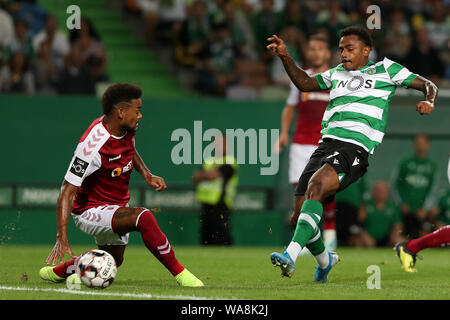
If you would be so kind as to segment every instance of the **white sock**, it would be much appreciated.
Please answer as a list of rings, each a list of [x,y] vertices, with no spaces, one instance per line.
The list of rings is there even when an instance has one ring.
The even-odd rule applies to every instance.
[[[306,256],[311,254],[308,248],[307,247],[303,247],[300,253],[299,252],[299,256]]]
[[[287,248],[286,251],[290,256],[293,261],[295,262],[299,254],[302,249],[302,247],[296,242],[292,241]]]
[[[327,267],[328,266],[330,261],[329,260],[329,255],[327,250],[325,249],[321,254],[314,256],[319,265],[319,267],[323,269]]]
[[[336,230],[332,229],[328,229],[323,231],[323,241],[326,248],[327,249],[330,251],[335,251],[337,247],[337,239]]]

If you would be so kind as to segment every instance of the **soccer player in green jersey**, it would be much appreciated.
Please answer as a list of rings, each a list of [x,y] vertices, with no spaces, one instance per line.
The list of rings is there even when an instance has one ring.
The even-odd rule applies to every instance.
[[[330,101],[323,117],[320,145],[312,155],[299,180],[294,199],[294,214],[298,215],[297,226],[292,241],[283,253],[271,253],[271,264],[281,267],[282,275],[290,277],[294,274],[296,258],[305,245],[318,261],[314,278],[316,282],[326,282],[330,270],[340,260],[336,253],[325,250],[318,225],[322,217],[323,205],[333,200],[335,193],[342,190],[365,174],[368,166],[368,157],[382,141],[386,127],[388,106],[395,92],[396,87],[412,88],[424,92],[425,100],[417,103],[416,110],[421,114],[430,114],[433,110],[438,90],[435,84],[419,75],[413,74],[409,70],[387,58],[377,63],[368,60],[372,45],[372,39],[364,27],[352,26],[341,30],[339,44],[341,64],[327,71],[311,76],[297,66],[287,52],[284,42],[275,35],[267,40],[273,42],[266,47],[280,58],[292,82],[303,92],[325,90],[330,90]]]
[[[429,232],[431,227],[430,220],[432,217],[428,212],[426,204],[434,192],[432,191],[435,179],[437,164],[427,156],[430,148],[430,144],[428,136],[424,134],[417,134],[414,139],[414,154],[406,157],[400,163],[395,183],[400,202],[404,225],[403,231],[404,235],[415,239],[425,232]]]
[[[360,236],[361,245],[365,247],[369,247],[393,245],[404,240],[403,236],[401,234],[402,226],[402,217],[399,209],[390,198],[390,194],[389,185],[384,181],[380,180],[375,182],[372,191],[372,197],[367,201],[366,205],[362,207],[359,213],[359,221],[362,225],[363,229]]]

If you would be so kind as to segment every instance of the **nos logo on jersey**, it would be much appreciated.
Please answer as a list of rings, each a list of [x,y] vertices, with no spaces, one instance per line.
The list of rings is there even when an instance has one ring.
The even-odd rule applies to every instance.
[[[82,178],[88,166],[88,162],[84,161],[77,157],[76,156],[70,168],[70,172],[79,177]]]
[[[345,88],[348,90],[352,91],[356,91],[364,87],[365,88],[373,88],[373,80],[371,79],[366,79],[366,80],[361,76],[358,75],[353,77],[349,80],[340,80],[337,85],[337,88]]]

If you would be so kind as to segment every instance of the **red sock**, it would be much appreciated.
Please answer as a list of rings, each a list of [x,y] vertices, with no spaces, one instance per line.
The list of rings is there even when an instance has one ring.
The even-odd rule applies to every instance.
[[[323,219],[324,223],[323,228],[325,230],[334,230],[336,229],[335,222],[335,212],[336,202],[334,201],[333,203],[327,204],[323,207]]]
[[[406,249],[415,254],[420,251],[426,248],[450,246],[450,225],[438,229],[434,232],[417,239],[411,240],[406,244]]]
[[[53,268],[53,272],[58,276],[62,278],[66,278],[76,271],[75,262],[75,260],[78,258],[74,258]]]
[[[161,231],[153,214],[149,210],[145,210],[138,218],[137,229],[140,232],[145,245],[160,262],[175,276],[184,270],[184,268],[178,261],[175,256],[175,254],[165,234]]]

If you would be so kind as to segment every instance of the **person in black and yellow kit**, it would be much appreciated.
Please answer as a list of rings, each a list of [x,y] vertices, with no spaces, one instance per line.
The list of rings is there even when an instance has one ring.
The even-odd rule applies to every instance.
[[[232,239],[230,229],[230,212],[234,206],[234,198],[236,191],[238,180],[238,169],[236,159],[232,156],[227,154],[226,136],[222,135],[215,138],[216,147],[215,150],[215,157],[205,159],[202,168],[194,173],[193,180],[196,187],[196,198],[201,204],[201,243],[204,245],[232,245]]]

